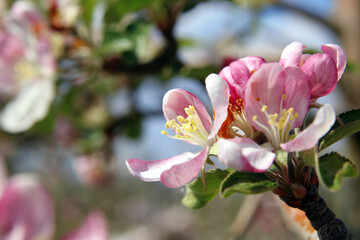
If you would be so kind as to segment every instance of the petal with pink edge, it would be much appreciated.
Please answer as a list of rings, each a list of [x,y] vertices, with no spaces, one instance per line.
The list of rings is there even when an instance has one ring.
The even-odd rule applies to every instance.
[[[314,99],[328,94],[333,91],[336,86],[337,82],[337,70],[336,65],[332,58],[327,54],[322,54],[318,53],[311,56],[304,64],[301,68],[307,75],[311,91],[311,98]]]
[[[144,181],[160,181],[166,186],[173,188],[180,187],[191,181],[191,180],[197,176],[201,168],[205,162],[207,157],[208,148],[206,146],[199,154],[195,154],[188,152],[166,159],[151,161],[147,161],[136,159],[130,159],[126,161],[127,166],[130,172],[135,176],[139,178]]]
[[[215,74],[211,74],[205,79],[206,87],[207,91],[211,101],[214,108],[214,119],[213,128],[211,134],[210,133],[209,139],[214,137],[215,136],[225,120],[226,120],[228,112],[227,110],[229,105],[228,100],[229,92],[229,88],[227,84],[219,75]]]
[[[336,64],[337,70],[337,79],[338,81],[341,77],[345,69],[346,65],[347,59],[346,55],[344,51],[340,46],[333,44],[326,44],[321,46],[321,48],[324,53],[329,55],[333,60]]]
[[[245,138],[227,139],[220,138],[218,141],[218,155],[220,162],[231,168],[238,170],[236,171],[259,172],[263,172],[267,170],[272,164],[275,158],[275,154],[268,149],[264,148],[260,146],[249,138]]]
[[[284,150],[289,152],[300,151],[306,150],[315,147],[317,144],[319,139],[327,133],[331,128],[334,123],[336,118],[334,110],[330,104],[326,104],[319,109],[312,123],[305,129],[301,132],[292,140],[286,143],[280,144],[280,147]]]
[[[248,68],[242,61],[238,60],[236,60],[222,70],[219,74],[227,83],[229,87],[230,95],[230,101],[232,104],[236,104],[236,100],[241,99],[243,99],[246,84],[251,75],[251,74]]]
[[[71,232],[61,239],[62,240],[108,240],[108,231],[107,222],[105,216],[102,211],[96,210],[98,211],[92,211],[86,218],[79,228]]]
[[[292,43],[286,46],[282,52],[279,62],[283,67],[291,66],[300,67],[302,55],[302,53],[305,47],[305,45],[299,42],[292,42]]]
[[[164,95],[163,100],[163,111],[164,115],[167,120],[171,120],[175,119],[180,115],[186,118],[187,116],[185,109],[190,105],[194,106],[201,120],[203,125],[209,134],[212,127],[212,123],[211,118],[208,113],[205,107],[199,99],[193,94],[185,90],[179,89],[174,89],[169,91]]]
[[[292,126],[296,127],[302,123],[308,108],[310,96],[310,92],[306,75],[298,67],[289,67],[283,68],[279,63],[265,63],[253,74],[248,83],[245,94],[245,111],[250,120],[256,115],[258,120],[263,126],[256,124],[252,125],[259,131],[264,131],[263,125],[264,126],[271,128],[268,122],[268,119],[262,110],[263,106],[267,105],[267,114],[281,113],[281,109],[288,109],[292,107],[298,115],[298,117]],[[283,99],[284,94],[286,98]]]
[[[34,176],[25,174],[19,174],[9,179],[0,200],[0,239],[40,239],[49,240],[53,239],[54,227],[54,208],[52,200],[48,193],[40,184]]]
[[[245,64],[250,72],[254,72],[253,71],[258,69],[262,64],[266,62],[263,58],[255,56],[248,56],[240,59],[239,60]]]

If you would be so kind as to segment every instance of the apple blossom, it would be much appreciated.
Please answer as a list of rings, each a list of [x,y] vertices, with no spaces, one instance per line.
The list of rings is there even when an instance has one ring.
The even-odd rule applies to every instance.
[[[220,139],[218,152],[219,160],[228,166],[233,167],[237,170],[258,172],[265,171],[270,167],[275,157],[272,151],[280,149],[291,152],[296,151],[302,151],[315,147],[318,141],[331,127],[335,120],[335,113],[331,105],[326,105],[319,109],[313,122],[305,129],[299,133],[293,130],[301,127],[309,107],[311,92],[306,74],[297,67],[283,67],[278,63],[264,63],[250,78],[247,83],[245,91],[244,108],[246,115],[251,119],[251,123],[255,130],[266,135],[265,145],[260,152],[260,146],[255,142],[250,139]]]
[[[52,199],[48,193],[40,184],[35,176],[24,174],[19,174],[9,178],[0,199],[0,238],[6,240],[27,240],[40,239],[49,240],[53,237],[55,225],[55,216]]]
[[[6,104],[0,116],[0,123],[2,128],[6,131],[14,133],[20,132],[28,129],[36,122],[42,119],[46,114],[54,95],[55,62],[48,37],[49,33],[46,27],[46,23],[40,14],[32,4],[28,1],[16,1],[12,6],[11,10],[4,20],[4,24],[5,28],[0,33],[1,54],[0,55],[0,68],[3,73],[0,78],[0,82],[4,83],[4,88],[1,92],[3,99],[11,98],[10,102]]]
[[[223,68],[219,74],[227,83],[229,87],[229,103],[228,116],[222,127],[219,131],[218,136],[225,138],[232,138],[238,136],[253,137],[253,130],[251,124],[248,119],[243,109],[243,99],[244,99],[246,83],[254,72],[266,61],[259,57],[251,56],[247,56],[249,57],[242,58],[232,62],[227,67]]]
[[[346,54],[340,46],[333,44],[328,44],[322,45],[321,49],[324,53],[317,53],[312,55],[306,54],[302,54],[305,47],[306,46],[299,42],[294,42],[285,47],[281,55],[279,63],[284,67],[291,66],[299,67],[303,71],[306,73],[311,91],[311,99],[313,103],[318,98],[324,96],[332,92],[336,86],[337,82],[341,77],[346,67]]]
[[[217,139],[217,133],[227,116],[228,100],[229,89],[226,83],[222,78],[215,74],[211,74],[206,79],[206,87],[212,103],[214,107],[215,118],[213,123],[210,117],[204,106],[198,98],[190,92],[180,89],[171,90],[164,95],[163,102],[163,109],[164,115],[167,120],[166,127],[175,132],[175,136],[169,136],[166,131],[162,131],[163,134],[172,138],[185,141],[191,144],[200,145],[204,149],[199,153],[195,154],[188,152],[166,159],[151,161],[145,161],[137,159],[130,159],[126,161],[127,166],[130,172],[135,176],[145,181],[161,181],[165,186],[174,188],[182,186],[189,182],[198,175],[208,156],[210,148],[213,146]]]
[[[93,210],[95,211],[90,212],[84,221],[79,228],[76,229],[69,233],[65,236],[60,239],[63,240],[108,240],[108,230],[106,218],[102,212],[98,210]]]

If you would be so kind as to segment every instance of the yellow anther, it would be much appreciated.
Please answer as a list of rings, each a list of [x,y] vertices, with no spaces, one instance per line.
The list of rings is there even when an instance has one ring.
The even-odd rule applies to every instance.
[[[283,101],[284,100],[286,99],[286,95],[284,93],[282,96]]]
[[[287,112],[288,114],[292,114],[294,110],[293,108],[289,108]]]
[[[258,117],[259,116],[255,115],[252,117],[253,121],[257,121]]]
[[[286,109],[282,109],[281,115],[283,116],[287,116],[287,110]]]
[[[177,115],[177,119],[179,123],[184,123],[186,120],[183,116],[179,115],[178,117]]]
[[[164,130],[162,130],[161,133],[162,134],[166,136],[168,135],[166,131]]]
[[[272,120],[270,120],[267,122],[271,125],[275,124],[276,123]]]
[[[262,109],[260,110],[263,112],[265,112],[267,109],[267,105],[263,105]]]
[[[298,117],[298,113],[295,113],[294,115],[294,119],[297,119]]]

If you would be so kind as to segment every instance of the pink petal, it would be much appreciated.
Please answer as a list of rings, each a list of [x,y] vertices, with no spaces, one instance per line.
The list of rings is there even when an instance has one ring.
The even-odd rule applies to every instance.
[[[280,144],[280,147],[284,150],[289,152],[306,150],[315,147],[317,144],[319,139],[327,133],[331,128],[334,123],[336,118],[334,110],[330,104],[326,104],[319,109],[312,123],[305,129],[301,132],[292,140],[286,143]]]
[[[214,74],[210,74],[205,80],[206,86],[207,91],[211,101],[214,108],[214,122],[212,131],[209,137],[209,139],[214,137],[215,136],[225,120],[226,120],[228,111],[227,110],[229,105],[228,100],[229,92],[229,88],[226,82],[218,75]]]
[[[1,60],[0,61],[9,64],[13,63],[15,60],[23,56],[24,52],[24,46],[21,40],[9,33],[5,32],[1,32],[0,35],[0,56]]]
[[[107,222],[104,214],[100,211],[92,211],[86,218],[79,228],[73,231],[66,236],[60,239],[63,240],[108,240],[108,233]]]
[[[300,67],[301,62],[302,54],[303,51],[306,46],[303,44],[299,42],[292,42],[292,43],[286,46],[282,52],[279,62],[283,67],[291,66]]]
[[[52,239],[54,231],[54,211],[52,199],[46,191],[33,176],[24,174],[22,175],[16,175],[9,180],[0,200],[0,239],[41,239],[48,240]]]
[[[130,159],[126,161],[127,166],[130,172],[135,176],[139,178],[144,181],[160,181],[166,186],[172,188],[180,187],[184,185],[189,182],[199,174],[201,168],[205,162],[207,157],[208,148],[204,148],[199,154],[195,154],[188,152],[166,159],[151,161],[147,161],[136,159]]]
[[[333,60],[336,64],[337,70],[337,79],[338,81],[341,77],[345,69],[346,65],[347,59],[346,55],[344,51],[340,46],[333,44],[326,44],[321,46],[321,48],[324,53],[329,55]]]
[[[164,95],[163,100],[163,111],[164,115],[167,120],[171,120],[175,119],[180,115],[186,119],[187,115],[184,109],[189,107],[189,105],[194,106],[207,132],[211,132],[210,131],[212,127],[212,122],[210,117],[205,107],[199,99],[193,94],[185,90],[179,89],[174,89],[169,91]]]
[[[251,74],[249,70],[245,64],[239,60],[232,62],[229,66],[224,68],[219,74],[227,83],[229,87],[230,95],[230,102],[235,105],[236,105],[236,101],[243,98],[246,84],[251,75]]]
[[[328,94],[333,91],[336,86],[337,82],[337,69],[335,63],[329,55],[317,53],[311,56],[304,64],[301,69],[305,72],[308,78],[309,83],[311,91],[311,98],[314,99]]]
[[[262,64],[266,62],[263,58],[255,56],[249,56],[239,59],[241,62],[245,64],[250,72],[254,72],[253,71],[258,69]]]
[[[308,109],[310,93],[306,76],[298,67],[288,67],[284,69],[279,63],[265,63],[253,74],[248,83],[245,94],[245,111],[250,120],[256,115],[260,123],[268,127],[270,127],[268,120],[265,115],[261,110],[264,105],[268,106],[267,111],[269,114],[280,113],[281,107],[289,109],[290,107],[294,108],[294,112],[298,112],[298,118],[293,125],[297,127],[302,121]],[[264,129],[258,125],[254,124],[255,129],[262,132]],[[287,99],[282,100],[284,93]]]
[[[220,161],[227,166],[234,169],[238,171],[259,172],[263,172],[267,170],[272,164],[275,158],[275,154],[265,148],[263,148],[249,138],[244,138],[226,139],[220,138],[218,141],[218,156]]]
[[[295,113],[299,114],[298,115],[297,119],[295,119],[292,127],[295,128],[301,126],[305,117],[307,113],[310,99],[310,90],[306,76],[302,71],[295,67],[287,67],[284,71],[286,75],[285,94],[286,98],[283,102],[283,105],[286,109],[293,108]]]
[[[262,58],[253,56],[247,56],[249,57],[242,58],[232,62],[229,66],[222,69],[219,75],[228,83],[230,91],[230,102],[236,106],[236,101],[240,99],[244,99],[244,93],[246,84],[252,73],[254,71],[260,67],[266,61]]]

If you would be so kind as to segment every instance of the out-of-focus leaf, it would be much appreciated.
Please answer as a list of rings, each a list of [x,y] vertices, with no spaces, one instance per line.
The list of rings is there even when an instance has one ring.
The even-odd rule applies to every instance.
[[[207,186],[205,191],[203,183],[200,177],[196,179],[190,183],[186,185],[186,193],[182,201],[183,205],[189,208],[197,209],[205,206],[209,202],[218,194],[220,185],[222,181],[229,173],[228,171],[224,170],[217,169],[215,170],[211,170],[205,173],[206,182]]]
[[[349,72],[360,72],[360,63],[358,62],[351,61],[347,61],[346,67],[346,71]]]
[[[144,0],[130,0],[132,1],[124,0],[108,0],[108,7],[109,5],[105,18],[106,22],[110,23],[111,22],[119,22],[120,19],[126,14],[127,14],[142,10],[149,10],[149,9],[157,7],[158,5],[162,5],[166,0],[150,0],[152,1]]]
[[[360,109],[356,110],[354,110],[343,113],[339,115],[339,117],[342,121],[344,125],[345,126],[342,126],[337,122],[336,121],[332,128],[321,140],[319,146],[319,151],[323,150],[331,145],[336,142],[342,139],[359,131],[360,131]]]
[[[335,152],[331,152],[330,154],[326,154],[319,158],[319,168],[322,180],[327,188],[333,191],[338,191],[341,187],[342,177],[354,177],[359,174],[357,169],[355,165],[351,161]]]
[[[220,189],[220,193],[221,197],[227,197],[231,195],[235,192],[245,194],[256,194],[265,192],[270,191],[277,187],[277,183],[271,180],[263,173],[241,172],[233,172],[226,177],[222,183]]]
[[[80,3],[80,4],[82,8],[81,16],[84,20],[86,24],[90,24],[92,18],[93,12],[95,6],[100,0],[81,0]]]

